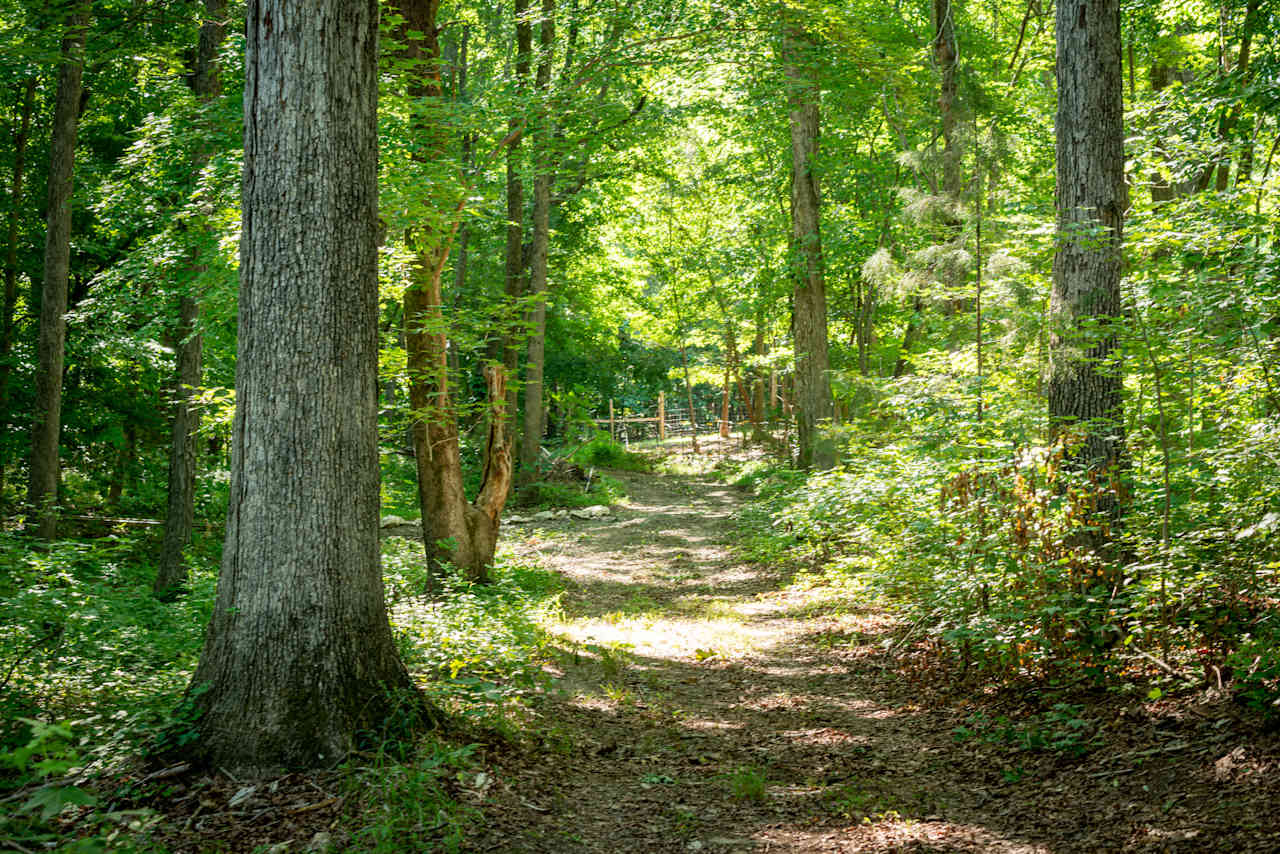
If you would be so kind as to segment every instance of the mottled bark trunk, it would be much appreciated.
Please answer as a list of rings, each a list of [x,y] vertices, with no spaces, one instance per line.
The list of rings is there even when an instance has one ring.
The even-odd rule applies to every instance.
[[[236,410],[226,539],[215,607],[190,693],[196,707],[194,755],[204,762],[234,771],[336,765],[354,748],[358,731],[376,728],[414,688],[395,648],[387,616],[379,556],[379,473],[377,415],[377,74],[378,8],[374,0],[250,0],[247,12],[244,169]]]
[[[71,206],[76,142],[81,105],[84,50],[89,16],[82,6],[70,15],[62,45],[52,136],[48,182],[48,206],[35,382],[35,397],[27,501],[37,518],[36,533],[49,540],[56,536],[57,517],[56,508],[59,467],[59,445],[70,257]]]
[[[543,382],[545,360],[546,302],[554,156],[551,148],[555,135],[546,106],[539,107],[539,124],[534,137],[536,172],[533,203],[532,238],[529,265],[529,292],[532,299],[529,322],[525,372],[523,424],[521,435],[520,468],[522,482],[529,482],[537,478],[539,457],[545,425]],[[539,37],[540,57],[536,78],[537,91],[544,100],[550,83],[555,33],[554,24],[555,0],[541,0],[542,17]]]
[[[192,539],[198,450],[197,439],[200,417],[196,402],[202,379],[202,339],[199,328],[200,305],[195,295],[190,293],[180,298],[175,354],[174,412],[171,430],[168,483],[168,501],[162,546],[154,587],[157,596],[166,597],[187,585],[189,575],[183,552]],[[191,85],[198,99],[207,103],[221,94],[221,87],[216,62],[225,34],[226,0],[205,0],[204,20],[201,27]],[[205,266],[197,248],[193,253],[191,269],[194,278],[204,271]],[[195,158],[192,170],[198,174],[209,156],[201,151]]]
[[[813,170],[818,148],[820,122],[819,107],[819,89],[812,79],[811,56],[814,46],[807,35],[798,25],[790,24],[786,28],[784,46],[791,142],[791,210],[793,247],[796,254],[793,323],[796,364],[796,412],[799,467],[828,469],[835,464],[835,449],[830,440],[821,434],[821,425],[832,417],[832,401],[828,373],[827,321],[823,258],[821,245],[818,180]]]
[[[1054,260],[1050,315],[1050,367],[1047,388],[1049,415],[1056,431],[1081,434],[1082,445],[1073,458],[1098,483],[1097,516],[1091,541],[1102,548],[1115,536],[1121,509],[1116,484],[1124,466],[1124,427],[1116,335],[1121,322],[1122,226],[1127,203],[1124,172],[1120,5],[1118,0],[1060,0],[1057,12],[1058,111],[1056,119],[1057,155],[1058,245]]]
[[[14,159],[10,185],[11,204],[8,219],[4,273],[3,309],[0,318],[0,431],[6,432],[9,421],[9,382],[12,370],[11,360],[16,324],[18,226],[25,180],[26,150],[29,140],[37,78],[30,76],[22,86],[19,126],[13,137]],[[3,495],[8,458],[2,444],[0,444],[0,495]]]

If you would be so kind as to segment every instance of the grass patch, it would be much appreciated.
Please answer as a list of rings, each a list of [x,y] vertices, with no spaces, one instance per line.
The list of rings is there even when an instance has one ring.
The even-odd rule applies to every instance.
[[[767,774],[762,768],[752,766],[739,768],[728,776],[727,783],[731,796],[737,800],[752,801],[764,801],[767,791]]]
[[[345,794],[351,806],[343,824],[350,841],[342,850],[375,854],[396,854],[405,850],[455,852],[463,850],[466,833],[478,818],[478,810],[459,801],[461,794],[468,789],[484,793],[490,778],[479,768],[474,756],[476,745],[457,745],[435,738],[428,738],[419,743],[407,759],[396,752],[381,752],[346,766]]]
[[[515,504],[523,508],[574,508],[598,505],[612,505],[625,498],[625,488],[621,482],[606,475],[595,474],[588,485],[558,481],[537,481],[522,487],[516,497]]]

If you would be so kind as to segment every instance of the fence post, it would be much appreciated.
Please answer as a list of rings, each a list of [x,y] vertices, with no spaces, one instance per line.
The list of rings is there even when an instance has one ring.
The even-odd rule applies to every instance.
[[[658,437],[660,442],[664,442],[666,438],[665,407],[665,393],[660,390],[658,400]]]
[[[614,403],[613,399],[610,399],[609,404],[609,434],[611,440],[616,440],[616,431],[615,420]]]

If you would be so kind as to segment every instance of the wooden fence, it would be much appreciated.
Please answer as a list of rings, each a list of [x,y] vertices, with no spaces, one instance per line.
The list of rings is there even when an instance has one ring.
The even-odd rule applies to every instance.
[[[650,440],[664,441],[669,438],[692,437],[696,425],[698,432],[717,431],[724,435],[747,428],[749,423],[736,406],[731,408],[729,420],[722,423],[728,428],[723,430],[718,407],[708,408],[705,412],[695,411],[691,420],[688,407],[667,408],[665,393],[660,393],[654,415],[617,412],[614,401],[609,402],[608,417],[597,417],[592,421],[599,429],[606,430],[614,440],[629,446],[631,442]]]

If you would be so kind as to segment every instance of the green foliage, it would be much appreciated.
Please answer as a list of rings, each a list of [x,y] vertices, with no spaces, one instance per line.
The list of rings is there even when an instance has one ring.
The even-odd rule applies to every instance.
[[[428,737],[416,746],[411,757],[378,751],[369,758],[349,764],[346,768],[345,789],[351,805],[344,823],[351,829],[351,843],[343,850],[373,854],[390,854],[407,850],[457,852],[463,850],[464,833],[478,817],[478,811],[458,800],[459,789],[485,779],[483,772],[477,773],[473,756],[475,745],[459,746]]]
[[[1089,546],[1099,485],[1070,466],[1070,441],[1040,448],[985,437],[1021,435],[1016,410],[989,410],[983,425],[968,424],[970,447],[944,442],[960,421],[943,400],[898,395],[895,406],[910,413],[917,428],[911,437],[887,436],[874,412],[853,432],[842,468],[807,476],[784,470],[750,469],[741,478],[757,492],[753,509],[743,517],[744,551],[758,559],[791,560],[806,570],[801,580],[889,598],[914,628],[963,673],[978,672],[1011,683],[1030,681],[1061,688],[1080,682],[1121,688],[1147,670],[1143,653],[1159,647],[1186,667],[1231,683],[1239,700],[1274,713],[1278,699],[1273,602],[1280,592],[1276,462],[1256,455],[1251,437],[1200,455],[1199,471],[1173,473],[1173,537],[1167,546],[1161,536],[1161,469],[1154,449],[1143,449],[1123,486],[1129,507],[1118,553],[1124,556],[1119,566]],[[1255,420],[1248,436],[1269,435],[1275,426],[1270,418]]]
[[[629,451],[605,433],[599,432],[590,440],[572,451],[568,457],[580,466],[641,472],[650,470],[652,466],[650,460],[644,455]]]
[[[99,812],[93,810],[100,798],[81,786],[69,781],[70,773],[83,765],[86,759],[78,749],[71,724],[52,724],[32,719],[22,719],[31,736],[25,745],[0,754],[0,765],[16,775],[14,785],[28,784],[29,792],[17,800],[6,798],[0,805],[0,841],[10,842],[18,851],[35,846],[45,850],[86,854],[116,850],[140,851],[131,840],[155,819],[147,812],[138,810]],[[75,838],[69,839],[56,821],[68,809],[84,812],[87,821],[81,821]]]
[[[551,639],[539,626],[538,615],[558,609],[561,586],[557,576],[503,556],[494,567],[490,585],[475,584],[451,575],[438,580],[443,594],[436,600],[421,597],[427,586],[426,568],[420,544],[392,538],[384,545],[384,564],[392,610],[392,623],[402,655],[409,666],[427,680],[427,690],[443,707],[501,726],[504,714],[519,706],[523,697],[545,680],[541,666],[549,654]]]
[[[191,592],[173,603],[160,603],[150,594],[155,572],[141,541],[117,536],[90,543],[63,541],[52,543],[47,550],[32,550],[28,540],[0,533],[0,561],[12,568],[0,583],[0,609],[9,616],[0,632],[0,657],[9,673],[0,702],[4,711],[0,745],[10,746],[27,737],[27,728],[17,722],[23,717],[49,716],[58,719],[87,716],[102,710],[166,710],[172,705],[196,659],[212,604],[216,558],[203,543],[191,551],[194,567]],[[104,723],[93,727],[96,737],[109,731]]]
[[[1014,721],[1005,716],[992,717],[981,712],[968,716],[965,725],[955,728],[952,733],[956,742],[964,742],[973,738],[1027,752],[1051,752],[1073,757],[1083,756],[1092,750],[1100,738],[1096,722],[1082,717],[1083,706],[1057,702],[1049,711],[1023,720]]]
[[[597,473],[586,486],[558,481],[535,481],[522,487],[514,501],[519,507],[572,508],[615,504],[625,496],[625,486],[616,479]]]
[[[750,801],[763,801],[767,793],[767,775],[763,769],[756,767],[741,767],[728,775],[727,782],[730,793],[735,799]]]

